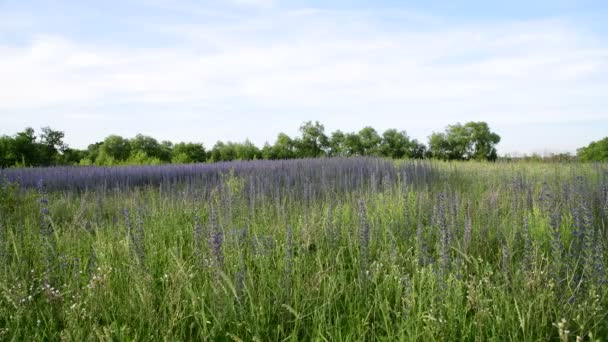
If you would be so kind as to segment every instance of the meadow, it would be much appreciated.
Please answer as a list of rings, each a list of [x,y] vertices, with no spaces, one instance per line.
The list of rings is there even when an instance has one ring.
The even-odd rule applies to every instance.
[[[608,339],[608,306],[606,266],[608,259],[608,164],[500,163],[419,161],[394,161],[372,158],[324,158],[281,161],[259,161],[127,167],[72,167],[0,169],[0,340],[132,341],[169,340],[248,341],[456,341],[460,340],[531,341],[592,341]]]

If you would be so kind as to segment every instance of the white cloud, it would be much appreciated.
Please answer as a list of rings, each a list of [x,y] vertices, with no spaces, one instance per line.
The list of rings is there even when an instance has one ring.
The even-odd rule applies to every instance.
[[[227,105],[241,117],[253,112],[274,115],[291,112],[334,116],[327,119],[328,127],[351,129],[367,124],[390,127],[444,126],[455,121],[481,119],[499,124],[524,124],[528,122],[567,121],[573,118],[591,120],[608,120],[608,100],[601,95],[608,93],[608,47],[567,23],[558,21],[519,22],[461,26],[453,24],[420,29],[386,27],[372,15],[350,15],[307,9],[303,12],[275,10],[250,18],[246,16],[200,25],[166,25],[157,29],[164,34],[171,34],[179,44],[149,48],[113,44],[99,45],[75,40],[66,35],[41,35],[34,37],[24,46],[0,44],[0,120],[9,113],[78,107],[95,117],[102,106],[127,104],[144,108],[204,107],[210,112],[225,112]],[[245,1],[255,5],[272,5],[270,1]],[[299,124],[304,114],[292,119]]]
[[[274,5],[276,1],[272,0],[230,0],[230,2],[239,5],[253,6],[260,7],[270,7]]]

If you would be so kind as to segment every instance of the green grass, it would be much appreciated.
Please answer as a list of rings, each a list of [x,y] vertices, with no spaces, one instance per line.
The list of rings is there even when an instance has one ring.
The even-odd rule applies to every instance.
[[[608,323],[605,275],[595,278],[590,260],[606,265],[606,215],[599,189],[608,169],[606,165],[438,163],[442,179],[432,184],[399,184],[318,199],[307,205],[295,194],[288,194],[279,201],[270,198],[257,200],[253,209],[243,196],[242,181],[228,177],[232,203],[228,214],[217,191],[208,202],[179,195],[168,196],[153,187],[124,192],[90,193],[49,193],[49,212],[42,220],[52,227],[52,235],[41,234],[41,208],[36,191],[6,195],[1,219],[3,235],[0,269],[0,340],[131,340],[322,341],[471,340],[519,341],[574,340],[579,336],[587,340],[608,339]],[[592,215],[597,253],[584,249],[580,257],[573,257],[573,211],[582,201],[587,198]],[[562,192],[565,183],[573,185],[579,176],[586,177],[590,190],[565,198]],[[222,261],[214,251],[208,233],[223,230]],[[563,255],[551,251],[556,240],[550,219],[558,216]],[[441,244],[445,233],[434,218],[443,210],[450,237],[448,247]],[[361,260],[366,241],[361,236],[361,220],[369,226],[369,258]],[[531,193],[513,188],[513,179],[526,178]],[[450,204],[440,210],[436,204],[441,192]],[[464,226],[471,220],[471,242],[465,241]],[[123,209],[130,210],[132,230],[127,229]],[[137,255],[137,238],[142,240],[145,256]],[[550,204],[538,200],[543,192],[551,193]],[[530,245],[526,247],[524,217],[528,223]],[[201,217],[198,239],[194,216]],[[138,216],[145,234],[137,235]],[[361,218],[360,201],[365,204],[366,216]],[[212,228],[211,206],[218,223]],[[584,282],[576,282],[576,273],[583,274]],[[246,238],[238,237],[246,226]],[[288,225],[293,233],[289,244]]]

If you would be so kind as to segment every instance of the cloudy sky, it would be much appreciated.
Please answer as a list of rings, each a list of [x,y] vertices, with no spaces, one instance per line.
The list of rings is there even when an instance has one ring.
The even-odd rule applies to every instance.
[[[499,153],[568,152],[608,135],[608,5],[607,1],[565,0],[456,1],[309,1],[237,0],[197,1],[144,0],[96,1],[26,1],[0,0],[0,134],[14,134],[27,126],[48,126],[65,131],[68,145],[82,148],[113,133],[129,137],[141,132],[161,140],[202,142],[210,148],[217,140],[241,141],[247,138],[260,145],[267,141],[273,142],[280,131],[295,135],[300,124],[307,120],[320,120],[328,130],[355,131],[369,125],[379,130],[399,128],[425,143],[430,132],[440,131],[451,123],[484,120],[502,137]]]

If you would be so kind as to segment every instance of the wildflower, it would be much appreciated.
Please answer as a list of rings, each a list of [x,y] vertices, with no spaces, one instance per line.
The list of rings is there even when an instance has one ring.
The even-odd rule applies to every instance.
[[[524,270],[528,272],[531,271],[531,252],[532,254],[531,237],[529,231],[528,225],[528,221],[527,217],[524,217],[523,228],[524,247],[523,256],[523,260],[522,262]]]
[[[291,268],[292,264],[291,266],[293,255],[293,235],[291,225],[287,225],[286,247],[286,251],[285,260],[286,269],[285,270],[286,274],[291,274],[292,269]]]
[[[443,276],[447,275],[449,271],[450,267],[450,256],[449,254],[451,246],[450,237],[450,233],[449,228],[447,222],[446,211],[444,207],[446,200],[445,194],[441,192],[438,196],[437,201],[439,221],[440,236],[439,265]]]
[[[193,231],[194,251],[195,256],[199,265],[201,265],[204,258],[203,251],[204,240],[205,232],[203,226],[201,225],[198,210],[194,213],[194,227]]]
[[[369,257],[370,232],[369,225],[367,221],[366,207],[364,201],[360,199],[359,204],[360,215],[359,236],[360,267],[364,274],[367,274],[368,261]]]
[[[218,267],[222,268],[223,266],[223,256],[222,249],[223,239],[224,237],[222,232],[214,232],[211,237],[211,245],[214,257]]]
[[[134,228],[132,224],[130,218],[130,211],[125,207],[124,213],[128,236],[131,243],[132,250],[135,255],[140,266],[144,268],[145,262],[145,257],[144,232],[142,216],[142,212],[141,207],[138,211],[138,214],[136,224]]]
[[[470,208],[471,207],[467,206],[463,236],[463,249],[465,254],[468,252],[471,244],[472,232],[472,225],[470,212]]]
[[[504,241],[503,239],[502,246],[502,272],[504,276],[508,279],[509,273],[510,256],[508,246],[505,239]]]

